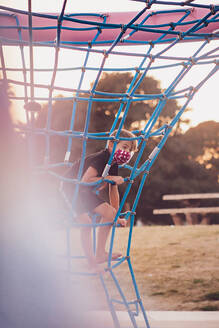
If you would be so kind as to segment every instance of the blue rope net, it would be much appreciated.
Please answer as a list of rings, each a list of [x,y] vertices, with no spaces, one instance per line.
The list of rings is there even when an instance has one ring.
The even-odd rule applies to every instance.
[[[6,28],[15,29],[18,36],[17,40],[1,37],[0,49],[2,79],[14,87],[19,86],[23,88],[23,95],[10,95],[11,101],[23,101],[26,109],[26,128],[21,131],[28,135],[31,163],[36,170],[50,174],[62,183],[66,181],[76,185],[74,196],[71,203],[66,199],[70,224],[67,229],[68,267],[71,272],[71,263],[74,259],[70,249],[70,231],[74,226],[82,226],[74,220],[74,204],[77,200],[78,191],[81,185],[86,185],[81,181],[88,140],[114,140],[114,147],[108,163],[107,170],[111,166],[115,149],[119,141],[124,139],[120,135],[132,103],[156,100],[157,104],[152,114],[145,124],[144,128],[132,131],[137,138],[139,151],[133,166],[128,165],[122,166],[130,171],[130,175],[125,178],[127,185],[112,227],[106,273],[110,275],[120,295],[120,300],[112,298],[105,282],[105,276],[99,275],[105,293],[115,326],[120,327],[114,304],[123,304],[128,312],[133,327],[138,327],[135,317],[141,309],[147,328],[149,324],[139,292],[132,267],[130,254],[132,235],[136,210],[143,187],[151,168],[172,130],[197,92],[219,69],[218,53],[219,47],[213,40],[218,40],[219,34],[218,30],[213,33],[205,33],[201,30],[208,25],[219,23],[219,6],[199,4],[195,1],[174,2],[150,0],[145,2],[145,7],[125,25],[108,23],[108,15],[102,14],[87,14],[89,21],[84,20],[85,14],[65,14],[65,0],[60,15],[37,14],[40,18],[54,21],[54,26],[44,26],[37,28],[46,31],[54,28],[57,32],[56,41],[33,41],[33,34],[37,29],[32,24],[31,2],[29,4],[28,26],[21,26],[19,21],[18,14],[28,15],[27,12],[1,6],[0,17],[6,16],[13,19],[13,26],[0,26],[1,29]],[[97,133],[89,131],[89,124],[94,102],[113,102],[117,110],[111,130]],[[150,73],[156,70],[162,71],[175,68],[175,77],[169,82],[169,86],[160,94],[138,94],[138,87]],[[98,90],[98,84],[104,72],[133,72],[132,80],[125,93],[111,93]],[[69,126],[69,130],[59,131],[52,129],[51,124],[54,101],[73,101],[71,120]],[[117,226],[116,222],[121,216],[130,221],[126,253],[116,262],[112,262],[112,253]],[[72,141],[76,138],[82,140],[82,151],[80,165],[77,179],[68,179],[54,172],[54,168],[63,166],[70,167],[70,157],[72,150]],[[127,261],[136,297],[134,301],[128,301],[115,273],[115,268]],[[50,159],[51,139],[54,136],[68,139],[64,162],[52,163]],[[181,100],[181,107],[172,120],[157,128],[155,124],[169,99]],[[34,64],[34,47],[44,48],[54,52],[54,63],[52,68],[37,68]],[[210,68],[204,77],[196,85],[179,88],[181,81],[195,68],[201,68],[206,66]],[[95,32],[93,39],[88,42],[82,41],[62,41],[62,32],[67,29],[78,32],[91,30]],[[39,135],[44,137],[46,141],[44,164],[40,167],[36,167],[34,163],[34,138]],[[21,67],[8,67],[4,55],[4,47],[11,45],[20,49]],[[58,74],[65,72],[77,73],[80,78],[75,87],[58,86],[56,82]],[[34,124],[40,101],[48,101],[48,114],[45,128],[36,128]],[[196,45],[195,50],[191,47],[190,55],[186,57],[168,54],[184,41],[199,41]],[[59,62],[64,50],[77,54],[77,58],[82,58],[79,66],[60,67]],[[74,129],[77,110],[79,102],[86,102],[87,109],[83,132]],[[164,24],[150,25],[150,18],[155,15],[160,16],[180,12],[179,21]],[[137,177],[141,177],[136,196],[130,210],[124,212],[124,205],[129,194],[132,190],[133,183]],[[150,138],[159,137],[156,146],[144,163],[140,165],[140,161]],[[139,41],[130,38],[139,31],[156,33],[157,38],[152,41]],[[123,67],[111,67],[107,65],[111,55],[129,59],[128,65]],[[102,30],[114,28],[118,33],[114,40],[100,40]],[[192,15],[193,8],[203,8],[208,9],[208,13],[200,19],[194,19]],[[49,83],[37,83],[35,76],[43,73],[52,73]],[[89,89],[83,87],[90,71],[95,77],[92,85]],[[94,245],[96,238],[96,228],[104,224],[97,223],[96,216],[92,216],[92,225],[94,232]],[[91,56],[96,56],[100,62],[99,67],[89,65]],[[122,45],[136,45],[143,46],[145,50],[139,51],[137,47],[132,50],[128,47],[117,48]],[[81,26],[76,28],[63,26],[65,22],[79,22]],[[23,80],[9,78],[12,71],[22,74]],[[166,5],[165,9],[154,11],[147,10],[157,4]],[[48,97],[43,97],[38,95],[36,90],[48,90]],[[22,34],[26,29],[29,34],[29,41],[23,41]],[[88,185],[96,187],[104,181],[99,181]],[[115,128],[119,130],[114,138],[110,137]],[[29,61],[25,53],[25,45],[29,50]],[[64,93],[62,97],[53,96],[55,92]],[[102,180],[109,182],[106,173]],[[186,28],[185,32],[179,32],[182,26]],[[96,17],[103,19],[97,24]],[[76,274],[89,274],[84,271]],[[124,36],[128,29],[129,33]]]

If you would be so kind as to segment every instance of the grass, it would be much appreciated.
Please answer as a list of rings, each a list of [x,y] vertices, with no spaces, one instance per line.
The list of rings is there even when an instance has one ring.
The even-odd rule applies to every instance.
[[[186,310],[219,311],[219,255],[218,251],[219,243],[218,237],[219,231],[219,225],[204,226],[199,225],[195,226],[156,226],[134,227],[131,252],[131,260],[141,296],[146,309],[151,310]],[[114,271],[123,289],[130,300],[134,299],[135,295],[131,287],[132,283],[128,278],[129,274],[129,270],[127,264],[123,264]],[[125,252],[127,240],[127,229],[118,229],[115,241],[115,249]],[[108,278],[110,290],[119,296],[114,290],[114,286]]]
[[[214,225],[206,226],[199,225],[195,226],[156,226],[134,227],[133,231],[132,242],[130,257],[141,297],[144,305],[147,310],[183,310],[188,311],[192,310],[209,311],[219,311],[219,254],[218,250],[219,244],[219,225]],[[135,293],[128,266],[127,260],[113,271],[117,279],[129,302],[136,299]],[[120,251],[126,255],[129,228],[119,228],[116,232],[114,244],[114,251]],[[111,296],[116,299],[122,300],[108,272],[105,278]],[[100,283],[92,277],[92,283],[97,291],[97,298],[105,297]],[[106,303],[101,301],[101,307],[105,309]],[[125,309],[120,305],[118,305],[119,309]],[[72,246],[74,243],[75,238],[72,238]]]
[[[193,283],[196,284],[203,284],[204,282],[204,280],[202,279],[193,279]]]

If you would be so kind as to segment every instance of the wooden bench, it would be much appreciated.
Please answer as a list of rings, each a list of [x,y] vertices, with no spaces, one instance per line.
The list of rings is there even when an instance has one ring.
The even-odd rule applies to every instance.
[[[158,215],[167,214],[171,215],[173,220],[175,224],[181,224],[181,220],[178,214],[185,214],[187,221],[192,224],[192,216],[199,214],[203,214],[205,217],[205,214],[210,213],[219,213],[219,206],[215,206],[217,207],[187,207],[181,208],[155,209],[152,214]],[[198,194],[187,194],[169,195],[165,195],[161,198],[164,200],[172,200],[177,201],[188,200],[215,199],[219,198],[219,193],[200,193]],[[208,223],[206,218],[203,222],[204,223]]]

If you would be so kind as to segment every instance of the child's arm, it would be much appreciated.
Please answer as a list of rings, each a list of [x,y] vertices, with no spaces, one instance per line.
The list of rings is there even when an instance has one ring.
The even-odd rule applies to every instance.
[[[110,204],[117,210],[119,209],[120,199],[119,194],[118,187],[117,185],[113,185],[109,184],[109,194]]]
[[[96,169],[90,166],[86,171],[83,176],[81,181],[84,182],[88,183],[90,182],[94,182],[102,179],[102,177],[97,177],[98,172],[97,171]]]
[[[98,181],[102,179],[104,178],[102,177],[97,177],[98,172],[97,171],[96,169],[91,166],[86,170],[86,171],[83,176],[81,181],[86,183]],[[114,181],[117,185],[122,184],[124,182],[124,178],[123,178],[120,176],[107,176],[107,179],[110,180]]]

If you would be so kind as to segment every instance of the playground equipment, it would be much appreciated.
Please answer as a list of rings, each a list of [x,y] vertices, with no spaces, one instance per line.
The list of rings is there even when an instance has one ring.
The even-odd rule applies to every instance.
[[[143,129],[132,131],[138,140],[139,150],[134,166],[124,165],[125,168],[130,170],[130,176],[126,178],[127,186],[113,224],[110,242],[108,262],[105,275],[98,275],[104,289],[115,327],[121,327],[116,312],[115,304],[123,305],[128,313],[131,325],[136,328],[137,324],[135,317],[141,312],[144,318],[145,326],[149,328],[149,322],[139,292],[131,262],[130,254],[132,235],[136,210],[144,184],[152,166],[172,130],[199,89],[217,72],[219,67],[218,54],[218,46],[215,42],[219,37],[219,6],[198,4],[198,1],[188,1],[176,2],[148,0],[141,12],[85,14],[65,13],[66,0],[63,3],[62,11],[58,14],[34,13],[31,9],[31,1],[29,0],[29,11],[22,11],[17,9],[0,6],[0,45],[1,71],[4,83],[22,87],[22,95],[10,95],[11,101],[22,101],[26,110],[26,129],[21,130],[29,137],[29,145],[31,164],[34,169],[52,175],[62,182],[65,178],[52,170],[61,166],[69,166],[73,137],[82,140],[82,155],[77,179],[71,180],[77,187],[71,204],[66,202],[69,212],[69,224],[66,231],[68,250],[69,271],[74,274],[71,270],[71,261],[75,261],[70,249],[70,230],[81,225],[74,221],[74,204],[77,200],[77,194],[81,184],[82,171],[86,154],[88,140],[109,140],[112,132],[117,128],[113,151],[103,175],[104,180],[112,162],[115,148],[120,139],[120,134],[132,102],[156,100],[157,104],[153,113],[147,121]],[[110,131],[98,133],[89,133],[89,124],[93,102],[106,102],[113,101],[118,110]],[[175,68],[175,77],[169,82],[169,86],[162,94],[138,94],[138,88],[146,76],[154,70],[166,70]],[[125,93],[113,93],[97,91],[97,86],[103,72],[111,72],[130,71],[134,73],[131,83]],[[56,131],[51,128],[51,119],[54,101],[73,101],[71,122],[67,131]],[[117,222],[119,215],[130,220],[126,253],[116,262],[111,261]],[[116,274],[116,268],[126,261],[128,265],[136,296],[135,300],[127,300]],[[160,114],[165,108],[168,99],[179,99],[184,101],[180,110],[171,121],[158,128],[155,126]],[[51,137],[55,135],[68,140],[65,157],[61,163],[51,163],[50,158]],[[37,168],[34,162],[34,147],[33,136],[45,136],[46,146],[43,165]],[[37,58],[35,50],[41,48],[53,51],[54,61],[52,68],[36,67]],[[57,73],[72,72],[80,72],[77,87],[56,85]],[[197,67],[201,70],[205,66],[209,68],[205,76],[195,85],[181,87],[181,83],[186,76]],[[83,131],[74,131],[75,118],[79,101],[88,105]],[[45,129],[36,128],[34,122],[42,100],[48,102],[48,115]],[[82,59],[78,67],[72,62],[66,67],[58,67],[63,50],[68,50]],[[133,182],[140,175],[141,181],[133,204],[130,210],[124,212],[124,205],[128,195],[131,191]],[[5,54],[9,45],[20,52],[20,64],[15,67],[8,66]],[[139,164],[149,138],[159,137],[157,145],[143,164]],[[130,63],[125,67],[112,67],[106,66],[112,55],[130,59]],[[178,56],[174,54],[174,49],[183,42],[190,42],[193,46],[189,56]],[[105,276],[110,274],[121,299],[113,299],[105,284]],[[45,71],[52,72],[49,83],[37,82],[35,74],[44,74]],[[81,88],[90,71],[96,74],[91,88]],[[101,57],[100,65],[90,66],[89,59],[94,55]],[[128,47],[119,48],[119,46],[132,46],[144,46],[144,51],[130,51]],[[102,225],[93,218],[94,243],[96,229]],[[23,80],[11,78],[13,72],[22,74]],[[165,5],[165,9],[153,11],[155,4]],[[65,93],[63,97],[59,98],[53,95],[56,91]],[[48,91],[48,96],[40,96],[39,90]],[[131,65],[135,58],[139,60],[137,66]],[[94,187],[103,182],[93,183]]]

